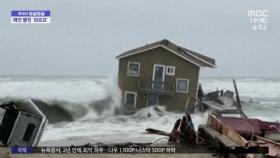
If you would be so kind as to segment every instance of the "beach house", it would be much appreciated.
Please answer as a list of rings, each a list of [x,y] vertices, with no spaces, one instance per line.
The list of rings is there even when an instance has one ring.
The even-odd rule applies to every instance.
[[[196,96],[197,98],[199,74],[200,68],[205,67],[215,68],[215,60],[211,58],[175,44],[165,39],[149,44],[124,52],[116,57],[119,61],[118,78],[118,84],[122,92],[124,106],[127,109],[135,111],[140,108],[155,105],[161,105],[166,106],[168,111],[181,111],[186,110],[192,112],[194,111],[195,103]]]

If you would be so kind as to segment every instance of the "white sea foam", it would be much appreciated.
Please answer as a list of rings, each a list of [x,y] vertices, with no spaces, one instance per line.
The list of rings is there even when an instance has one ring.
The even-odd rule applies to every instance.
[[[105,115],[80,121],[68,123],[61,126],[59,125],[49,125],[46,130],[42,139],[41,144],[44,145],[67,145],[72,144],[81,145],[87,143],[120,143],[133,142],[144,143],[151,142],[158,139],[162,137],[158,135],[143,134],[146,128],[153,128],[169,132],[171,132],[172,129],[176,120],[182,117],[182,113],[176,113],[168,112],[162,109],[160,110],[163,112],[159,112],[152,107],[148,108],[144,108],[135,114],[130,116],[119,115],[115,116],[109,115]],[[205,123],[207,119],[207,114],[205,113],[203,114],[195,114],[191,115],[196,129],[197,129],[199,124]]]
[[[53,79],[55,80],[47,79],[41,79],[41,78],[29,80],[17,80],[15,79],[11,80],[10,78],[6,79],[0,80],[0,97],[6,97],[29,98],[35,98],[47,100],[62,100],[72,102],[84,103],[88,103],[92,101],[104,98],[107,96],[107,91],[102,84],[98,84],[98,82],[93,79],[89,79],[85,80],[85,79],[80,80],[76,79],[66,79],[68,78],[60,79]]]
[[[113,111],[120,106],[121,96],[120,91],[114,83],[112,79],[108,78],[32,78],[10,78],[0,78],[0,98],[8,97],[25,98],[36,98],[42,100],[51,106],[56,105],[60,107],[73,116],[75,120],[71,122],[66,122],[50,123],[45,130],[40,145],[63,145],[92,143],[96,143],[100,142],[105,143],[136,142],[150,142],[163,136],[142,134],[146,128],[154,128],[166,131],[171,131],[176,120],[182,117],[182,113],[176,113],[168,112],[161,108],[162,114],[152,108],[144,108],[135,114],[130,116],[120,115],[114,115]],[[276,79],[238,79],[237,84],[241,98],[246,101],[250,98],[260,103],[244,105],[244,110],[250,117],[255,117],[269,121],[273,121],[280,120],[279,111],[280,113],[280,80]],[[201,80],[204,90],[208,92],[218,89],[226,89],[233,90],[232,79],[218,78],[205,78]],[[198,125],[206,122],[207,114],[194,114],[192,117],[196,130]],[[107,109],[101,113],[90,106],[96,106],[96,103],[104,98],[106,100],[98,104],[98,105]],[[110,98],[108,103],[106,98]]]

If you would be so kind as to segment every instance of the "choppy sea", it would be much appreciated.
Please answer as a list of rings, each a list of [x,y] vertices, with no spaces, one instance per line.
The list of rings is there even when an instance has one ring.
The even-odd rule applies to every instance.
[[[162,136],[144,134],[145,128],[154,128],[170,132],[177,118],[181,118],[182,114],[178,113],[167,112],[162,108],[163,113],[159,113],[152,108],[145,108],[132,115],[115,114],[115,112],[121,105],[121,94],[113,79],[105,77],[32,77],[6,76],[0,78],[0,99],[9,98],[30,98],[34,99],[36,103],[48,117],[49,123],[46,128],[40,141],[40,145],[52,145],[56,146],[69,145],[82,145],[88,143],[94,144],[99,143],[151,142],[162,138]],[[280,121],[280,78],[237,78],[237,84],[240,95],[242,101],[247,102],[252,101],[254,102],[243,106],[245,112],[248,116],[270,121]],[[222,89],[227,90],[233,90],[232,78],[217,77],[215,78],[201,78],[200,82],[205,92],[209,92]],[[198,113],[191,116],[195,125],[203,123],[207,120],[207,114]]]

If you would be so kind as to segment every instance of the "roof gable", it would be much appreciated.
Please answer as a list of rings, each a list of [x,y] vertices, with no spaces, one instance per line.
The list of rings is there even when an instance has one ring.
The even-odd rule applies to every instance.
[[[117,56],[116,58],[122,58],[147,51],[150,50],[161,47],[168,50],[169,52],[173,53],[178,56],[184,59],[185,60],[190,62],[197,66],[202,67],[211,67],[211,68],[215,67],[215,60],[211,58],[201,54],[188,49],[184,48],[173,43],[165,39],[160,41],[159,41],[143,46],[130,50],[127,51]]]

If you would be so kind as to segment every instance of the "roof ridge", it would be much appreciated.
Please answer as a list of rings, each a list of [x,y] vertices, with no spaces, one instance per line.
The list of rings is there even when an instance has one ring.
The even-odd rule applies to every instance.
[[[211,58],[196,52],[185,48],[174,43],[166,39],[165,39],[141,46],[134,49],[129,50],[117,56],[116,58],[121,58],[139,53],[144,52],[148,50],[154,49],[160,47],[160,46],[174,52],[176,54],[182,57],[182,54],[184,57],[182,58],[188,58],[200,66],[215,67],[215,60]]]
[[[190,55],[203,62],[205,62],[210,65],[213,66],[214,66],[216,65],[209,62],[204,59],[200,58],[202,57],[196,56],[198,55],[202,56],[210,60],[214,60],[213,59],[201,54],[196,52],[192,50],[190,50],[180,46],[178,46],[178,50],[179,49],[185,53],[189,54]],[[196,54],[193,54],[194,53]]]

